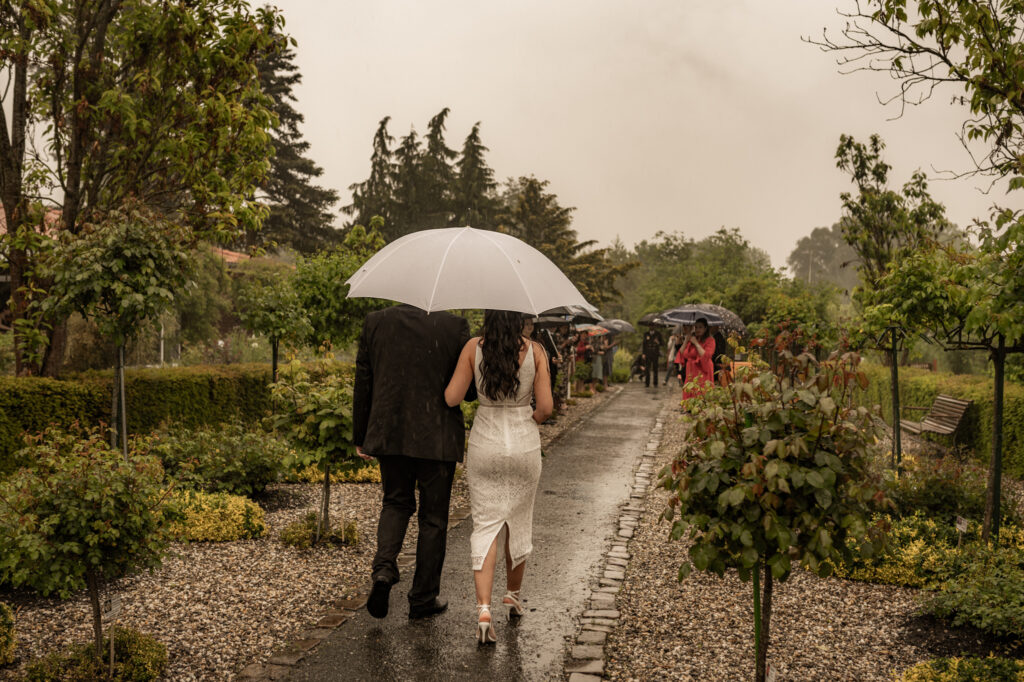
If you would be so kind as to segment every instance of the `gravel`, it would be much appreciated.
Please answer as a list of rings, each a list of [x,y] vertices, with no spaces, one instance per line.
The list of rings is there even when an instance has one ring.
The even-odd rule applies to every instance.
[[[677,579],[678,568],[686,552],[686,541],[674,542],[668,539],[669,524],[659,519],[667,492],[655,487],[645,500],[645,511],[629,547],[633,554],[617,603],[622,618],[608,637],[606,678],[612,680],[732,680],[753,678],[753,612],[751,584],[741,582],[733,571],[723,578],[695,571],[681,583]],[[983,655],[1003,648],[974,630],[947,628],[943,623],[918,615],[919,590],[834,579],[823,579],[797,570],[787,582],[775,584],[769,660],[781,680],[823,680],[892,681],[893,675],[922,660],[962,652]],[[683,432],[679,421],[668,419],[658,457],[662,465],[679,449]]]
[[[159,570],[123,578],[110,586],[111,592],[122,595],[123,609],[119,624],[149,633],[168,647],[169,664],[164,680],[232,680],[243,666],[253,662],[263,663],[275,651],[318,620],[320,612],[339,599],[354,597],[368,588],[382,493],[379,484],[345,484],[332,486],[332,521],[356,520],[360,542],[352,547],[319,547],[301,551],[284,546],[277,540],[282,528],[318,508],[320,486],[308,484],[276,484],[257,500],[266,511],[267,534],[261,539],[222,543],[175,544]],[[0,592],[0,598],[16,610],[17,664],[0,670],[0,680],[17,680],[30,659],[91,638],[91,611],[84,593],[66,601],[21,592]],[[542,444],[547,445],[616,392],[616,388],[588,399],[578,399],[553,425],[541,426]],[[451,508],[468,508],[468,493],[463,476],[456,474]],[[405,543],[407,549],[415,546],[417,522],[413,515]]]

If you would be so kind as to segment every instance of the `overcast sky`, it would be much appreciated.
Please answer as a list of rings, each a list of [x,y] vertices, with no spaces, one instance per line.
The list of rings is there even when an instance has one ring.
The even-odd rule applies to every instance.
[[[447,140],[456,149],[477,120],[498,179],[528,174],[547,179],[563,204],[577,207],[574,224],[581,236],[609,244],[617,235],[630,245],[663,229],[701,238],[722,226],[737,227],[781,268],[799,238],[840,218],[840,193],[852,186],[832,158],[842,132],[865,140],[874,131],[884,136],[894,184],[901,185],[915,168],[966,170],[971,162],[956,137],[966,110],[951,104],[953,89],[891,121],[899,110],[880,106],[875,94],[890,94],[893,84],[884,74],[839,75],[834,58],[800,40],[843,25],[834,10],[848,0],[633,0],[430,0],[373,0],[369,1],[277,0],[297,46],[297,61],[304,79],[296,92],[312,157],[326,170],[322,183],[338,190],[347,204],[350,184],[367,178],[372,136],[381,117],[392,116],[391,133],[399,138],[413,126],[422,133],[430,117],[446,106],[451,108]],[[961,225],[987,213],[994,201],[1008,203],[1003,193],[981,194],[985,179],[933,181],[933,195],[946,204],[950,218]]]

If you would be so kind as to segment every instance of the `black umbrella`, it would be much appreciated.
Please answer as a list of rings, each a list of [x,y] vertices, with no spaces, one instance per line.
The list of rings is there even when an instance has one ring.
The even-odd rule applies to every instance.
[[[716,314],[697,309],[690,307],[680,307],[662,313],[657,319],[673,325],[692,325],[699,319],[705,319],[709,326],[724,326],[724,320]]]
[[[548,318],[546,317],[560,316],[566,318],[566,322],[579,323],[595,323],[604,319],[596,310],[590,309],[577,305],[567,305],[546,310],[541,313],[541,317]]]
[[[632,333],[636,331],[634,327],[627,321],[619,319],[608,319],[599,322],[599,326],[603,327],[614,333]]]
[[[721,326],[725,331],[735,333],[741,336],[746,335],[746,327],[742,319],[735,313],[728,309],[718,305],[703,303],[697,303],[680,306],[672,310],[681,310],[685,311],[694,310],[715,315],[722,320]]]
[[[647,326],[671,326],[659,319],[661,312],[653,312],[644,315],[639,319],[638,323]]]

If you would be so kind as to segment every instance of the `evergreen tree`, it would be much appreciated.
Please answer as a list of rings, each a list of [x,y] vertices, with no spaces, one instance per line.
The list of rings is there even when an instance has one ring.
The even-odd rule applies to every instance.
[[[422,199],[423,176],[422,171],[422,146],[414,127],[401,141],[395,153],[395,161],[392,179],[392,197],[393,201],[392,220],[384,226],[383,234],[389,242],[404,235],[421,229],[424,213]]]
[[[344,208],[345,213],[353,217],[350,225],[369,225],[373,216],[379,216],[384,220],[385,230],[391,227],[394,209],[393,194],[394,190],[393,179],[395,172],[392,148],[394,137],[389,134],[387,127],[390,121],[390,116],[385,116],[380,122],[374,137],[370,176],[365,182],[352,184],[349,188],[352,192],[352,203]]]
[[[421,200],[422,222],[416,229],[425,229],[450,226],[454,216],[452,211],[456,178],[452,163],[458,155],[456,151],[448,147],[444,139],[445,121],[451,110],[446,107],[429,121],[426,137],[426,147],[423,153],[420,166],[421,178]]]
[[[324,170],[306,156],[310,146],[298,129],[305,119],[292,105],[296,100],[292,90],[302,79],[295,62],[294,41],[281,34],[282,49],[265,56],[258,61],[257,66],[261,88],[273,101],[271,108],[279,119],[279,125],[270,132],[275,153],[269,173],[262,188],[271,209],[260,233],[251,236],[263,242],[272,241],[289,245],[301,252],[309,253],[339,241],[341,234],[333,225],[335,217],[331,209],[338,200],[338,192],[314,184],[314,180],[322,176]]]
[[[496,187],[493,170],[486,163],[484,155],[489,149],[482,144],[480,137],[480,122],[476,122],[466,138],[457,163],[457,175],[454,196],[454,224],[460,226],[467,225],[482,229],[496,229],[495,216],[498,204],[495,194]]]

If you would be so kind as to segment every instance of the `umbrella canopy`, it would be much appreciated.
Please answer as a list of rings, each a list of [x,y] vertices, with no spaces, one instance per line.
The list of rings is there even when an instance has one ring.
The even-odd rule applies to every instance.
[[[539,251],[511,235],[465,227],[423,230],[409,234],[387,245],[365,263],[346,283],[350,286],[348,297],[369,297],[393,300],[412,305],[429,312],[441,310],[482,308],[517,311],[537,315],[558,306],[574,305],[594,309],[559,268]]]
[[[673,325],[691,325],[701,318],[706,319],[709,326],[723,326],[724,320],[716,314],[686,307],[681,307],[663,313],[657,319]]]
[[[599,322],[604,319],[597,311],[597,309],[589,305],[584,306],[574,305],[559,306],[543,312],[541,316],[562,316],[575,323],[594,323]]]
[[[636,331],[634,327],[629,322],[619,319],[610,319],[604,320],[598,323],[598,326],[603,327],[614,333],[632,333]]]
[[[719,317],[722,321],[721,325],[725,331],[735,333],[742,336],[746,334],[746,326],[740,317],[735,313],[728,309],[718,305],[702,303],[697,303],[680,306],[675,310],[695,310],[713,314]]]
[[[559,327],[572,324],[572,320],[566,316],[552,315],[542,315],[534,319],[535,326],[539,328],[544,328]]]
[[[609,334],[610,330],[596,325],[584,323],[576,325],[576,329],[586,333],[591,336],[595,336]]]

